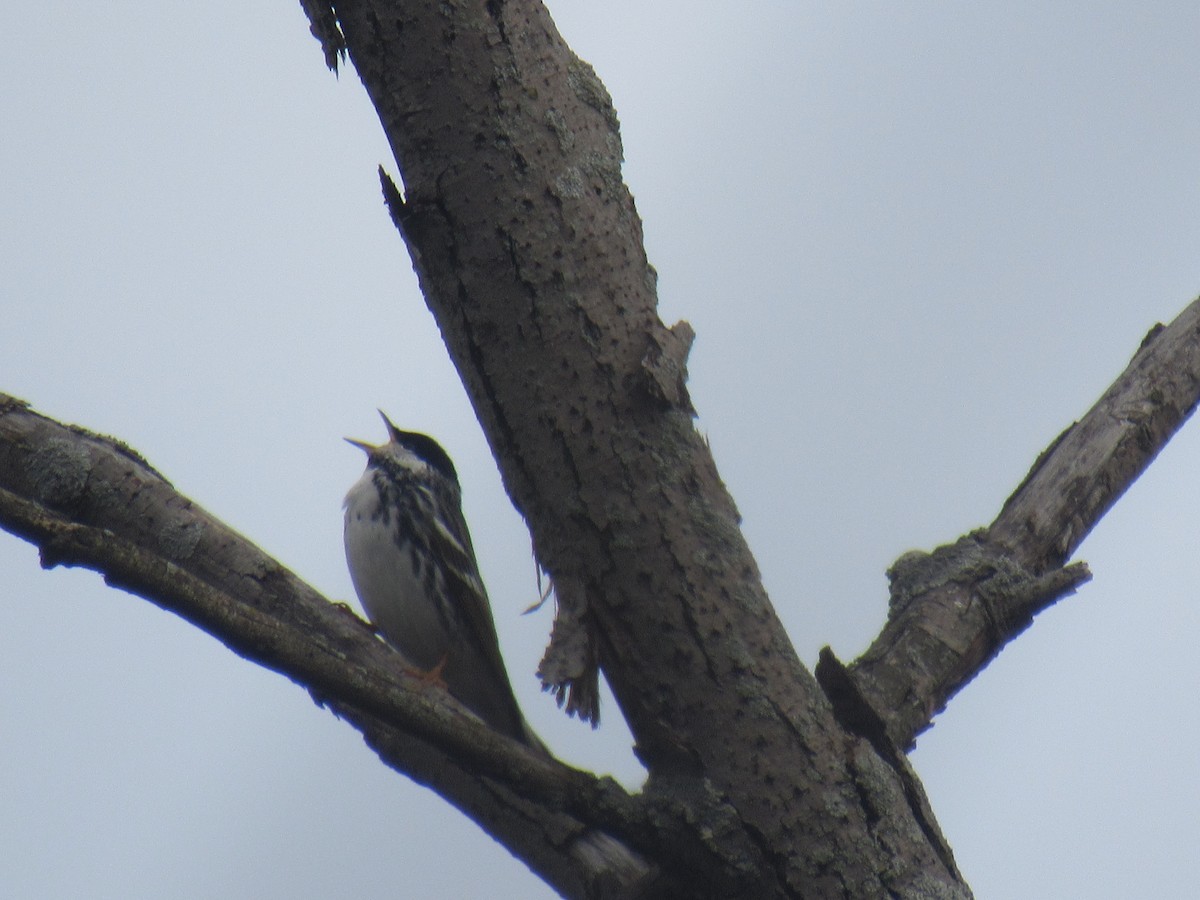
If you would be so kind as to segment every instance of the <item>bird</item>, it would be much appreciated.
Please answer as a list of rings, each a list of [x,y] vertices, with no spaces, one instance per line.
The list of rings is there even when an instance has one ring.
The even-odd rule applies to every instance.
[[[344,504],[344,546],[351,579],[364,610],[379,635],[399,652],[411,670],[426,680],[443,685],[452,697],[494,730],[545,753],[545,747],[529,727],[515,698],[501,654],[490,606],[461,507],[461,489],[453,461],[439,443],[428,435],[399,429],[380,411],[390,439],[380,446],[347,437],[347,441],[367,453],[367,469],[347,493]]]

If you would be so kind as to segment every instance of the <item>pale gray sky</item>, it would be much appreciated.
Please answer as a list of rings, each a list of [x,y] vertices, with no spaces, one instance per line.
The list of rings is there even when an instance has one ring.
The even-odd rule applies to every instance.
[[[941,544],[990,519],[1045,444],[1083,412],[1120,371],[1152,323],[1172,317],[1200,290],[1200,60],[1197,4],[551,2],[550,3],[563,34],[609,86],[622,121],[627,167],[659,278],[663,319],[693,322],[692,393],[778,610],[806,662],[825,644],[851,659],[878,629],[886,609],[885,567],[902,551]],[[0,319],[0,387],[52,416],[124,438],[195,500],[259,543],[333,599],[353,597],[342,554],[340,501],[364,462],[340,437],[382,438],[376,406],[405,426],[435,434],[454,455],[510,669],[528,716],[563,757],[636,784],[639,774],[614,705],[597,733],[561,716],[532,679],[550,617],[517,615],[537,596],[527,534],[508,501],[379,197],[376,164],[396,170],[354,71],[330,77],[296,2],[237,4],[46,3],[19,22],[19,42],[0,58]],[[549,897],[549,892],[487,837],[436,798],[382,767],[358,738],[285,679],[246,663],[194,628],[84,572],[41,572],[31,547],[0,533],[0,894],[25,898]],[[1200,423],[1189,425],[1082,548],[1096,581],[1043,617],[949,707],[912,757],[964,872],[981,899],[1192,897],[1200,799],[1197,631]]]

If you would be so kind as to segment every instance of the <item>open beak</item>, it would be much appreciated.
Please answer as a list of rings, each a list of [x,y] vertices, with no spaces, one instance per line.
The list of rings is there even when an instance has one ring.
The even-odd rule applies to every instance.
[[[346,437],[344,440],[353,445],[361,449],[369,455],[373,452],[387,445],[387,444],[374,445],[360,440]],[[377,410],[387,429],[389,436],[389,442],[394,442],[398,441],[399,430],[396,427],[381,410]]]
[[[397,428],[386,415],[382,410],[377,410],[385,425],[389,435],[389,439],[393,441],[398,441],[399,430]]]

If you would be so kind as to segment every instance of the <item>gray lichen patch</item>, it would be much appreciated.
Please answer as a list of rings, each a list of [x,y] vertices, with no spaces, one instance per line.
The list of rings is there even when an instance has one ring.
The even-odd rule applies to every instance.
[[[85,449],[69,441],[58,439],[52,439],[32,454],[29,470],[37,497],[47,505],[56,508],[66,507],[78,502],[83,493],[92,469],[92,460]]]
[[[189,520],[171,522],[164,526],[158,537],[159,546],[163,553],[172,559],[180,561],[189,558],[195,550],[204,532],[204,525],[193,519]]]
[[[592,66],[577,57],[572,62],[568,70],[567,81],[570,88],[580,100],[601,114],[606,120],[612,130],[617,131],[619,127],[617,115],[608,90],[597,76]]]
[[[553,189],[554,195],[562,200],[569,199],[577,200],[585,194],[585,184],[583,176],[579,169],[572,166],[567,169],[556,178]]]
[[[575,146],[575,136],[567,124],[565,116],[559,110],[551,108],[544,113],[544,119],[547,125],[554,133],[558,141],[560,149],[565,155]]]

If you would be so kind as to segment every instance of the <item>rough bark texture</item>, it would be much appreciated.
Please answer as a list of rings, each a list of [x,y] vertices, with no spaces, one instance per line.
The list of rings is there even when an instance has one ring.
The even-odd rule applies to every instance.
[[[1200,299],[1186,309],[1168,326],[1157,325],[1147,336],[1124,372],[1081,420],[1071,425],[1045,450],[991,525],[929,554],[907,554],[893,565],[889,622],[880,635],[850,669],[859,699],[869,705],[897,746],[908,747],[936,713],[1010,641],[1029,625],[1035,615],[1091,577],[1084,564],[1064,565],[1087,535],[1195,410],[1200,394]],[[817,668],[823,684],[831,669]]]
[[[175,490],[132,451],[113,440],[57,424],[0,394],[0,525],[40,545],[44,565],[83,565],[191,620],[247,658],[289,675],[359,729],[387,763],[427,784],[471,816],[564,895],[575,897],[969,897],[903,751],[939,708],[1043,608],[1087,579],[1086,567],[1064,565],[1079,542],[1183,422],[1200,397],[1200,301],[1150,339],[1098,406],[1049,448],[991,526],[930,554],[907,555],[893,566],[890,617],[874,646],[849,668],[825,652],[816,679],[800,664],[771,607],[705,443],[694,430],[684,379],[690,328],[660,323],[636,210],[620,176],[621,148],[615,112],[594,72],[570,52],[538,2],[448,0],[432,4],[303,0],[331,68],[348,52],[379,111],[405,188],[387,195],[425,293],[492,445],[510,494],[531,525],[539,560],[559,584],[570,584],[651,778],[641,795],[523,750],[404,675],[393,653],[347,610],[332,605]]]
[[[354,724],[389,765],[428,785],[489,830],[508,835],[506,845],[567,896],[622,896],[651,889],[655,868],[599,830],[602,822],[627,832],[649,832],[644,815],[619,786],[546,759],[491,731],[456,707],[447,695],[412,679],[394,651],[346,607],[332,604],[290,572],[174,489],[136,453],[117,441],[44,418],[16,399],[0,394],[0,526],[39,545],[43,567],[74,565],[97,569],[110,585],[143,596],[212,633],[239,655],[285,674],[309,690],[314,699]],[[586,810],[596,828],[571,815],[573,809]]]
[[[680,359],[662,364],[685,341],[657,318],[654,274],[645,256],[637,211],[620,175],[621,144],[612,103],[593,71],[564,45],[543,6],[529,2],[413,4],[349,2],[335,5],[351,59],[378,110],[401,171],[404,197],[394,209],[423,289],[499,461],[508,491],[531,525],[539,560],[556,581],[582,582],[599,640],[601,662],[650,773],[650,790],[682,803],[711,792],[729,806],[728,867],[698,869],[696,886],[721,896],[867,896],[909,892],[916,883],[959,883],[948,853],[904,801],[900,778],[862,740],[839,727],[820,688],[800,663],[771,606],[705,442],[693,428]]]

